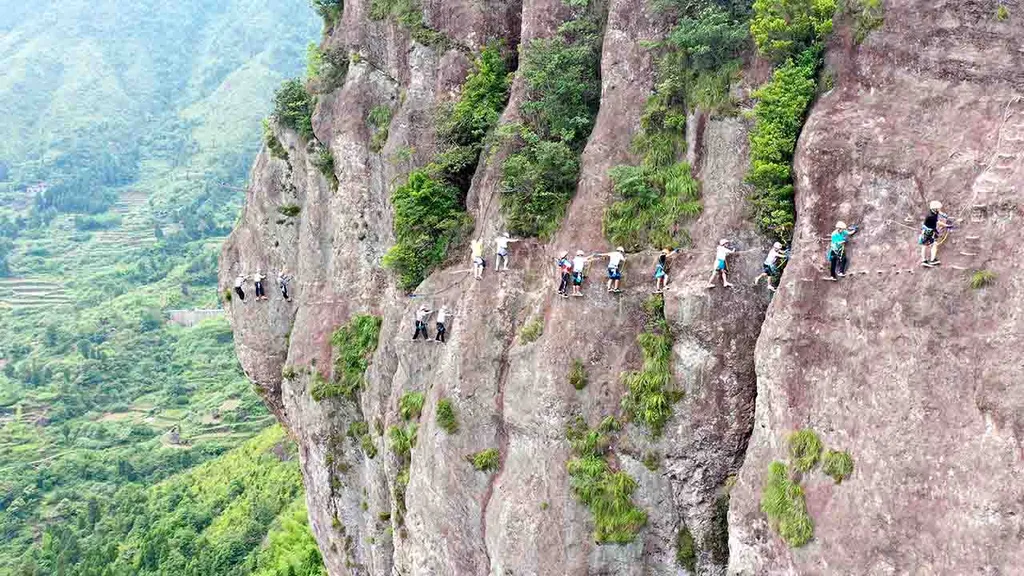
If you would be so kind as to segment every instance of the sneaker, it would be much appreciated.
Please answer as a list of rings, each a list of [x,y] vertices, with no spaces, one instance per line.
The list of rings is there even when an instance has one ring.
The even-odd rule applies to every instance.
[[[716,287],[716,285],[712,284],[708,284],[706,287],[706,289],[712,289]]]
[[[731,283],[725,283],[724,282],[723,287],[729,288],[733,287],[733,284]]]
[[[837,276],[841,278],[844,277],[845,277],[845,273],[837,273]]]

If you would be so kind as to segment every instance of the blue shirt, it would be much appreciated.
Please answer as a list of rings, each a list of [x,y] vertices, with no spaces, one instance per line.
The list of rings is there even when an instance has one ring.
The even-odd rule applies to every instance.
[[[832,233],[831,238],[830,250],[834,253],[840,254],[844,251],[847,240],[851,233],[847,230],[837,230]]]

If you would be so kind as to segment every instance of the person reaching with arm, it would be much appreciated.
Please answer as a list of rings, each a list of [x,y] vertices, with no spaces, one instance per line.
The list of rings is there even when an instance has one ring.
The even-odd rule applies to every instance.
[[[763,272],[754,280],[753,285],[756,287],[763,278],[768,278],[768,289],[773,292],[776,291],[776,286],[778,282],[780,274],[780,267],[782,263],[786,258],[785,252],[781,243],[775,242],[769,252],[763,263]]]
[[[725,239],[720,240],[716,253],[716,258],[713,271],[708,283],[707,288],[715,288],[715,277],[720,273],[722,278],[723,286],[728,288],[733,286],[727,279],[727,257],[736,251],[729,247],[729,241]]]
[[[235,278],[234,285],[234,292],[240,300],[245,301],[244,283],[246,280],[246,274],[240,274]]]
[[[585,269],[590,259],[582,250],[577,250],[576,255],[572,262],[573,296],[582,297],[583,295],[581,291],[583,282],[585,278]]]
[[[495,270],[508,271],[509,253],[509,244],[520,240],[512,238],[508,232],[506,232],[496,238],[495,242],[497,249],[495,264]]]
[[[436,331],[435,342],[445,343],[447,329],[446,328],[447,319],[452,315],[447,305],[448,304],[442,304],[441,308],[438,310],[436,318]]]
[[[413,337],[413,341],[417,340],[421,333],[423,336],[424,340],[429,340],[429,337],[427,329],[427,321],[432,312],[432,311],[426,304],[422,304],[417,310],[415,314],[415,332]]]
[[[828,256],[830,267],[830,280],[837,281],[839,277],[844,277],[847,264],[847,259],[845,253],[846,244],[850,236],[856,233],[857,227],[849,227],[842,221],[837,221],[835,229],[831,235]]]
[[[656,263],[654,274],[656,284],[654,293],[662,293],[667,285],[669,279],[668,272],[670,259],[679,253],[679,249],[671,250],[665,247],[660,254]]]
[[[608,292],[622,292],[619,288],[620,282],[622,275],[622,267],[626,259],[624,248],[621,245],[612,252],[597,255],[609,258],[608,265],[608,275],[607,288]]]

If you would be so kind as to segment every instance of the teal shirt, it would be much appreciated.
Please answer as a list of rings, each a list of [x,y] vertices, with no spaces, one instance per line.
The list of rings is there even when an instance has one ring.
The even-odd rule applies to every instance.
[[[830,250],[834,253],[839,254],[844,252],[846,242],[851,233],[847,230],[837,230],[832,233],[831,238]]]

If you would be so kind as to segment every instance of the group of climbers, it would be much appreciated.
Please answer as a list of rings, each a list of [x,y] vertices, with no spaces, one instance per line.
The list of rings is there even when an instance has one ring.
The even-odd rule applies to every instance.
[[[415,332],[412,340],[416,341],[421,334],[426,341],[430,340],[427,327],[428,318],[436,311],[430,309],[428,305],[424,303],[417,310],[415,314]],[[434,342],[441,343],[445,343],[446,339],[448,317],[453,315],[445,303],[441,307],[437,312],[435,324],[436,332]]]
[[[250,275],[244,274],[240,274],[235,278],[234,285],[234,293],[241,301],[245,301],[246,293],[243,287],[248,279],[253,280],[255,297],[256,301],[267,300],[264,284],[266,277],[262,272],[262,268],[257,268],[255,274]],[[282,270],[277,274],[277,280],[279,288],[284,299],[289,302],[291,301],[288,288],[293,276]]]

